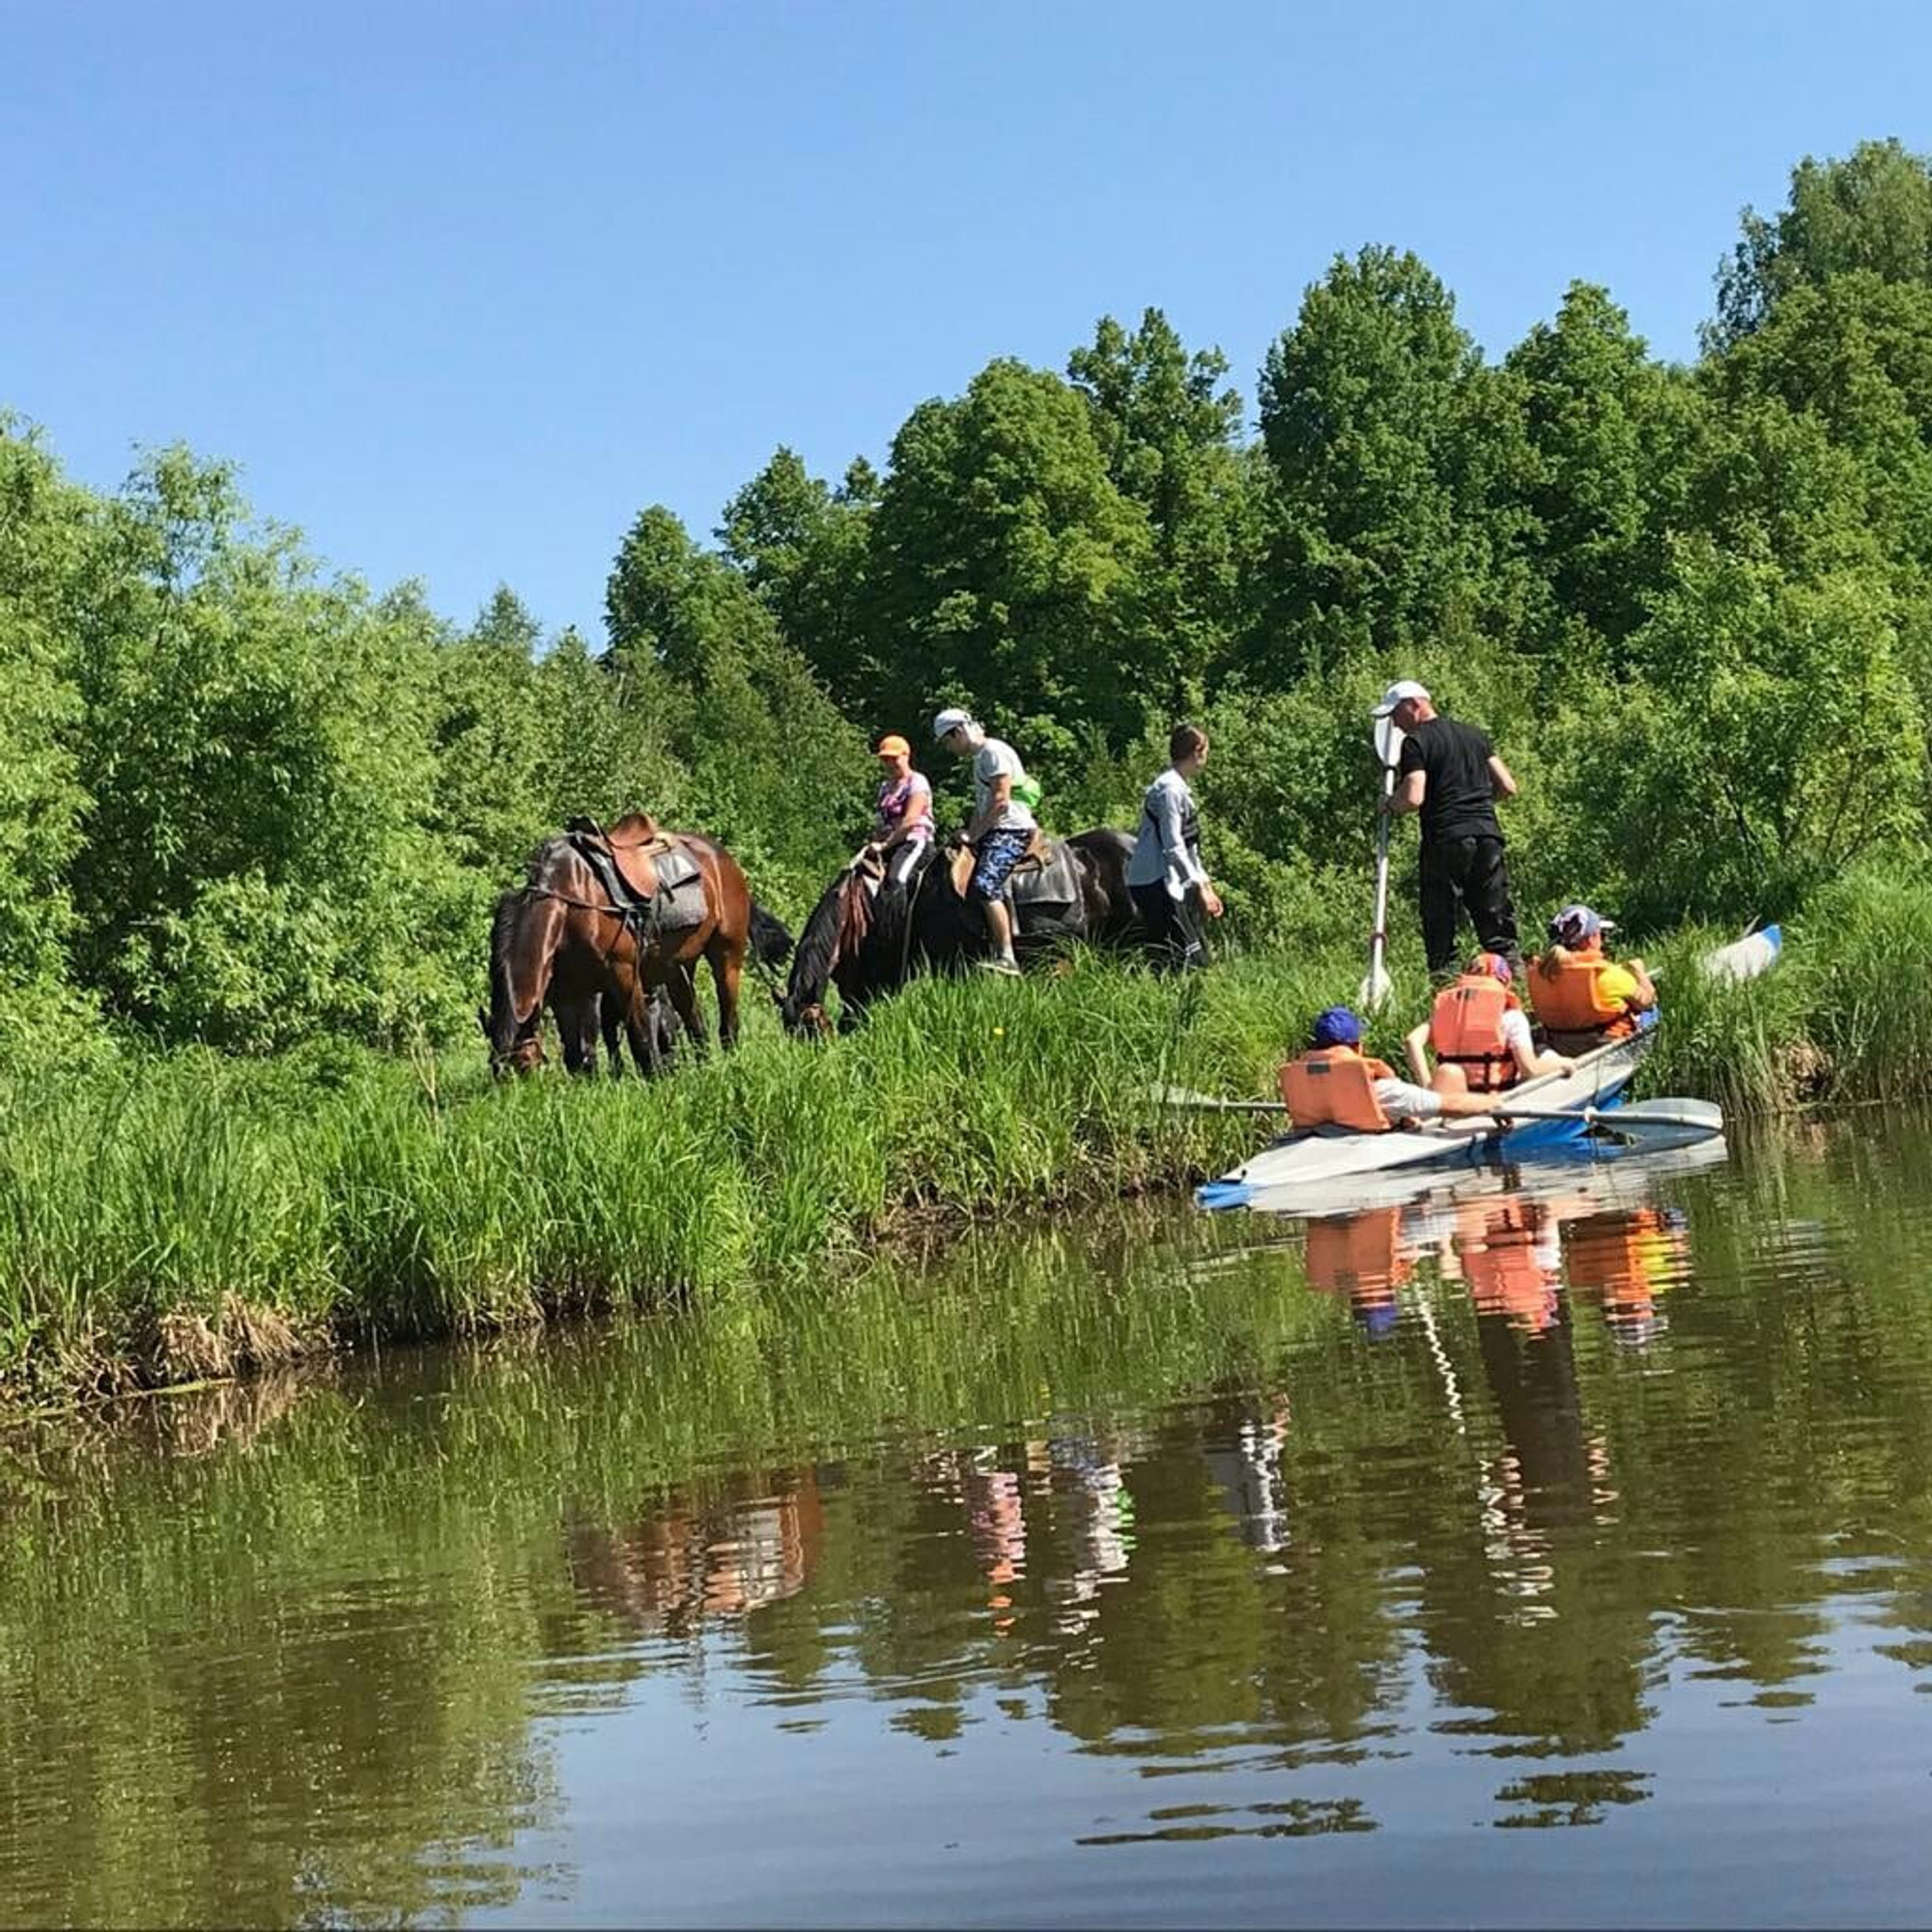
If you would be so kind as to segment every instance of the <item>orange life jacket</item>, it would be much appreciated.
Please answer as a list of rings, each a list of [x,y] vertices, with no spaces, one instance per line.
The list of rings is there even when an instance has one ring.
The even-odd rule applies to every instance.
[[[1464,975],[1435,997],[1430,1028],[1431,1044],[1439,1060],[1463,1066],[1469,1090],[1480,1093],[1494,1092],[1515,1084],[1520,1072],[1503,1036],[1503,1015],[1519,1004],[1505,987],[1489,975]]]
[[[1331,1124],[1368,1132],[1389,1131],[1393,1125],[1374,1094],[1374,1081],[1393,1076],[1393,1068],[1379,1060],[1366,1059],[1353,1047],[1313,1049],[1280,1068],[1280,1092],[1297,1129]]]
[[[1636,1032],[1636,1022],[1622,1001],[1605,998],[1599,989],[1601,976],[1610,963],[1599,952],[1565,956],[1550,973],[1544,959],[1531,964],[1528,974],[1528,984],[1537,1015],[1551,1035],[1590,1035],[1603,1041],[1625,1037]]]

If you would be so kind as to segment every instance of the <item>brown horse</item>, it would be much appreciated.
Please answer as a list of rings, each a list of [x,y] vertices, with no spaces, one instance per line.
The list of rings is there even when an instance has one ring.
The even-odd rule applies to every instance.
[[[699,960],[709,961],[718,1001],[720,1038],[728,1048],[739,1030],[739,981],[748,951],[760,964],[781,964],[790,951],[790,936],[781,923],[754,901],[741,867],[725,849],[700,833],[670,833],[665,838],[697,866],[702,888],[702,918],[678,929],[668,929],[618,905],[575,838],[567,835],[549,839],[530,859],[526,886],[502,895],[496,911],[491,941],[491,1005],[479,1017],[489,1040],[493,1071],[527,1072],[542,1062],[541,1013],[547,1000],[556,1012],[573,1070],[581,1070],[586,1042],[590,1065],[600,1017],[610,1037],[613,1013],[627,1031],[640,1068],[658,1065],[662,1037],[651,996],[663,991],[696,1048],[704,1049],[708,1032],[696,1002],[695,974]],[[634,822],[628,820],[611,830],[614,838]]]

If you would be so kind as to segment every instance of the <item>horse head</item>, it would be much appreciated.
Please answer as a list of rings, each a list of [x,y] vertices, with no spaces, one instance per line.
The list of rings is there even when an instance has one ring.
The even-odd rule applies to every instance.
[[[506,1043],[500,1043],[492,1029],[488,1012],[480,1008],[477,1012],[479,1027],[490,1046],[489,1065],[493,1078],[499,1080],[513,1075],[520,1076],[532,1072],[544,1064],[545,1058],[540,1027],[534,1025]]]

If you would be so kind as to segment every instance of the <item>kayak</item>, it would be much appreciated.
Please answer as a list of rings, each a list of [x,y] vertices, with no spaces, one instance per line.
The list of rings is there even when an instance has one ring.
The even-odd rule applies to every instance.
[[[1723,1133],[1687,1132],[1680,1138],[1650,1132],[1637,1141],[1618,1137],[1613,1126],[1601,1133],[1584,1132],[1559,1144],[1546,1143],[1530,1151],[1499,1146],[1458,1162],[1339,1177],[1331,1182],[1307,1182],[1256,1191],[1241,1205],[1254,1214],[1277,1214],[1296,1219],[1348,1217],[1380,1208],[1467,1202],[1492,1194],[1529,1195],[1584,1191],[1602,1192],[1606,1200],[1640,1199],[1651,1179],[1724,1164],[1730,1153]]]
[[[1509,1103],[1579,1116],[1575,1120],[1510,1123],[1492,1115],[1468,1116],[1376,1134],[1332,1125],[1293,1132],[1263,1149],[1240,1166],[1196,1189],[1197,1205],[1209,1209],[1261,1207],[1293,1209],[1298,1194],[1336,1196],[1336,1183],[1365,1177],[1492,1160],[1513,1160],[1554,1150],[1578,1147],[1595,1130],[1584,1113],[1612,1109],[1621,1101],[1652,1039],[1654,1027],[1577,1058],[1569,1072],[1543,1075],[1509,1089]],[[1775,924],[1715,951],[1701,961],[1706,976],[1725,982],[1755,978],[1776,962],[1781,950],[1782,934]]]
[[[1541,1121],[1513,1125],[1487,1115],[1425,1122],[1413,1127],[1376,1134],[1332,1125],[1293,1132],[1264,1149],[1236,1170],[1197,1189],[1196,1202],[1209,1210],[1255,1206],[1260,1197],[1328,1186],[1339,1179],[1469,1161],[1486,1156],[1574,1143],[1591,1130],[1581,1114],[1574,1122]],[[1609,1043],[1577,1059],[1570,1071],[1543,1075],[1509,1090],[1513,1103],[1565,1112],[1611,1107],[1621,1098],[1650,1043],[1650,1032]]]

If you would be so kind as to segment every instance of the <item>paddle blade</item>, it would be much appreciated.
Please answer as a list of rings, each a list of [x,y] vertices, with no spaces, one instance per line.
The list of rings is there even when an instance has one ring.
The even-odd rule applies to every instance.
[[[1374,1012],[1384,1007],[1394,993],[1393,980],[1385,967],[1378,959],[1363,980],[1358,990],[1358,1003],[1365,1011]]]
[[[1686,1129],[1715,1134],[1722,1131],[1724,1120],[1719,1104],[1696,1097],[1674,1096],[1643,1101],[1603,1111],[1600,1116],[1604,1124],[1613,1130],[1649,1127]]]

